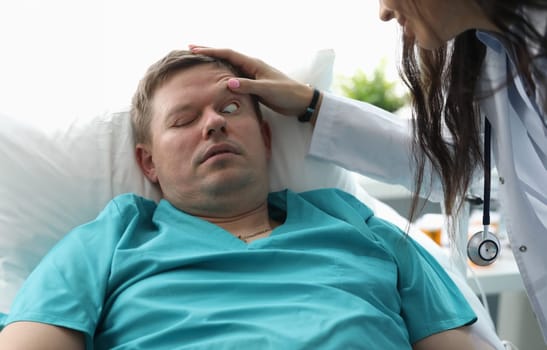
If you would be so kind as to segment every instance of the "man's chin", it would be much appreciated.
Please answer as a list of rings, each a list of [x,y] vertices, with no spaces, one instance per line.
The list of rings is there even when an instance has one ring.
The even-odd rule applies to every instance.
[[[225,195],[232,192],[237,191],[245,191],[253,183],[248,175],[249,174],[242,174],[241,171],[236,172],[231,170],[225,169],[225,170],[216,172],[212,174],[207,175],[203,180],[204,186],[209,193],[217,193],[220,195]]]

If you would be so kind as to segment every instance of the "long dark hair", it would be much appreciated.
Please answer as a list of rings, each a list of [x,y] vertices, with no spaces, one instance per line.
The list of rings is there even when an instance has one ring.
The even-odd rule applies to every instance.
[[[400,73],[412,96],[413,118],[413,153],[416,159],[415,189],[410,211],[410,218],[413,219],[419,209],[419,194],[424,184],[426,160],[430,160],[434,171],[442,178],[444,197],[444,209],[447,215],[456,216],[463,205],[462,200],[470,187],[473,171],[483,164],[480,117],[477,103],[486,95],[477,93],[476,88],[486,52],[485,46],[477,39],[475,30],[469,30],[458,35],[454,40],[435,50],[427,50],[419,48],[412,39],[404,38],[400,69]],[[536,81],[545,81],[546,75],[532,61],[538,57],[547,57],[547,40],[546,33],[541,33],[536,30],[523,9],[534,11],[547,11],[547,0],[476,0],[491,22],[499,28],[505,41],[509,43],[518,59],[518,73],[525,77],[533,87],[531,76],[537,77]],[[530,47],[535,47],[535,53],[531,52]]]

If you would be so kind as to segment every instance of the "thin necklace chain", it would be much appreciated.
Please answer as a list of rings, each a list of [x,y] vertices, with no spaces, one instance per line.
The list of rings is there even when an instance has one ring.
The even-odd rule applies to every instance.
[[[236,236],[240,239],[244,241],[246,241],[251,238],[267,232],[272,230],[270,229],[272,228],[268,227],[266,228],[265,228],[253,233],[246,236],[240,235]]]

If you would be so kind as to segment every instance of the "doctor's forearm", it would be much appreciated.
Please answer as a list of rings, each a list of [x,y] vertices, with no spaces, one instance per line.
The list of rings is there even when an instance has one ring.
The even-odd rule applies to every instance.
[[[369,104],[334,95],[329,93],[324,93],[316,120],[309,154],[327,161],[335,163],[345,168],[383,182],[401,185],[412,191],[414,182],[415,161],[412,153],[412,128],[411,121],[394,115]],[[431,178],[431,168],[428,163],[425,172],[425,184],[432,184],[430,200],[439,201],[443,194],[439,179],[436,175]],[[423,195],[429,194],[430,186],[424,186]]]

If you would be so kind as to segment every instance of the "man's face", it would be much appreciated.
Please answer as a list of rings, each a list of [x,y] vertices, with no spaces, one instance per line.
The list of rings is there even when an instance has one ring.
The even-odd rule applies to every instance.
[[[267,123],[259,123],[250,95],[233,94],[227,87],[227,80],[235,75],[228,70],[211,63],[206,63],[179,71],[164,83],[155,93],[152,99],[151,145],[137,145],[137,158],[146,176],[153,182],[159,183],[165,198],[178,207],[194,204],[207,206],[207,200],[231,195],[246,196],[241,191],[259,188],[267,194],[268,184],[268,163],[270,155],[270,133]]]

